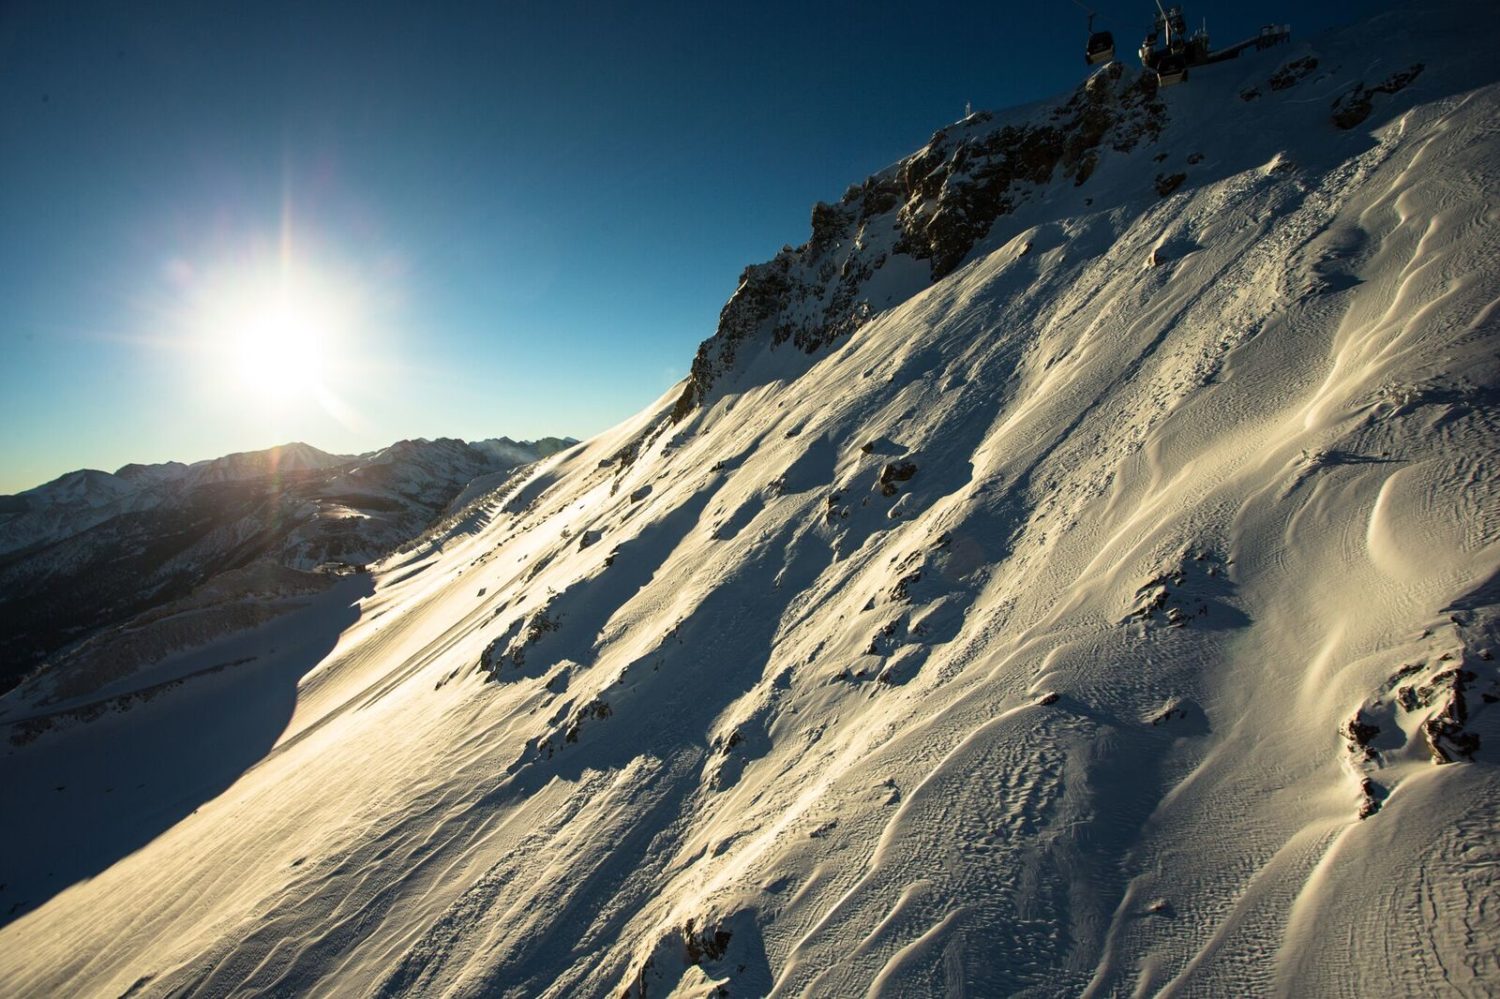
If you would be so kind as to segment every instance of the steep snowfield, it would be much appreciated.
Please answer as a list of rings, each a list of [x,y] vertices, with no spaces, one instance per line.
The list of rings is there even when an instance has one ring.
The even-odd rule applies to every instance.
[[[926,287],[926,260],[898,259],[904,296],[805,352],[746,328],[732,360],[611,432],[536,466],[380,569],[373,594],[350,582],[262,643],[261,658],[197,676],[140,704],[12,746],[1,761],[0,980],[12,994],[731,995],[1486,995],[1500,989],[1497,607],[1500,603],[1500,482],[1497,478],[1500,91],[1481,30],[1459,9],[1386,16],[1335,37],[1214,67],[1161,96],[1160,133],[1125,152],[1105,148],[1083,184],[1060,174],[1002,215],[952,272]],[[1370,115],[1343,129],[1329,118],[1362,81]],[[1319,65],[1278,90],[1275,70],[1312,53]],[[1421,74],[1384,94],[1377,86],[1420,62]],[[1158,177],[1187,175],[1163,198]]]

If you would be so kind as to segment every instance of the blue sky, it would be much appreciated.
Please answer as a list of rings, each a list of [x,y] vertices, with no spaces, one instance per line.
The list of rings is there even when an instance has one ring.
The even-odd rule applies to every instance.
[[[744,266],[806,239],[810,208],[918,146],[965,107],[1000,107],[1054,95],[1082,79],[1083,14],[1073,5],[798,4],[27,3],[0,7],[0,492],[22,490],[73,468],[207,457],[297,439],[334,452],[369,450],[406,436],[591,435],[638,411],[682,376]],[[290,275],[313,310],[288,336],[323,336],[319,389],[273,391],[264,383],[277,358],[246,359],[218,342]],[[1352,5],[1305,3],[1280,9],[1220,2],[1187,9],[1229,42],[1274,19],[1305,35],[1359,15]],[[1138,2],[1101,8],[1126,50],[1136,43],[1152,8]]]

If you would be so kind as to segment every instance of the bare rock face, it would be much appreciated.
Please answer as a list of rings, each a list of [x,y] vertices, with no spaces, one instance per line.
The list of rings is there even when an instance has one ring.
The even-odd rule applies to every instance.
[[[896,494],[899,488],[897,483],[910,480],[917,473],[917,467],[915,463],[909,461],[889,462],[883,467],[879,480],[882,494],[886,496],[892,496]]]
[[[1394,73],[1381,82],[1368,86],[1362,83],[1335,99],[1332,106],[1332,121],[1340,129],[1352,129],[1365,121],[1373,111],[1375,95],[1392,95],[1406,88],[1419,77],[1425,66],[1421,63],[1416,63],[1404,69]]]
[[[1317,69],[1319,62],[1317,58],[1312,56],[1305,56],[1284,63],[1269,79],[1269,86],[1272,91],[1280,91],[1288,89],[1294,86]]]
[[[1158,174],[1154,182],[1155,189],[1160,197],[1165,198],[1178,189],[1187,178],[1185,173],[1178,172],[1171,174]]]
[[[1052,110],[1045,124],[1008,125],[983,134],[949,135],[948,130],[939,131],[927,145],[900,165],[899,176],[903,202],[898,218],[903,235],[897,248],[919,259],[930,260],[933,281],[951,273],[999,217],[1012,213],[1022,197],[1021,186],[1049,184],[1059,169],[1078,186],[1086,182],[1096,166],[1101,145],[1124,153],[1160,131],[1166,107],[1155,100],[1155,92],[1143,75],[1126,79],[1121,65],[1114,64],[1079,88],[1066,103]]]
[[[1038,186],[1068,179],[1076,187],[1088,182],[1104,149],[1126,152],[1161,133],[1167,112],[1149,79],[1111,63],[1049,112],[1002,125],[983,111],[937,132],[921,150],[848,190],[837,204],[817,203],[812,212],[810,238],[801,247],[786,247],[770,261],[745,268],[737,289],[722,310],[716,333],[699,347],[689,381],[673,410],[672,421],[681,421],[703,403],[719,379],[741,367],[747,347],[792,345],[810,355],[858,329],[889,302],[872,288],[877,273],[889,268],[879,284],[898,287],[897,302],[953,272],[1000,219],[1014,212]]]

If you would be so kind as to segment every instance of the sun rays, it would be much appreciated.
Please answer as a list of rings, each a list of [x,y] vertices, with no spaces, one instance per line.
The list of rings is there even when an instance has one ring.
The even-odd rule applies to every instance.
[[[227,325],[228,365],[241,386],[274,402],[316,395],[324,386],[325,351],[336,344],[341,330],[337,308],[316,293],[284,286],[272,289],[248,289],[243,301],[233,303],[233,310],[241,315]]]
[[[292,241],[289,217],[284,217],[277,238],[224,249],[217,261],[193,267],[188,293],[181,299],[177,319],[196,359],[192,377],[249,419],[282,421],[297,416],[323,415],[350,431],[363,421],[351,397],[366,380],[369,357],[377,339],[374,313],[382,294],[347,266],[339,266],[330,253]]]

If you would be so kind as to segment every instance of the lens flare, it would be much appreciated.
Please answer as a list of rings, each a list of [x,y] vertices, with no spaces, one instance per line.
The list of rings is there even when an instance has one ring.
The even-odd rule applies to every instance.
[[[204,412],[263,434],[296,438],[316,435],[331,426],[358,433],[366,425],[370,407],[388,396],[395,368],[385,357],[398,338],[388,318],[402,306],[399,274],[378,273],[318,235],[301,233],[294,242],[289,207],[275,238],[251,233],[213,243],[190,258],[178,255],[164,264],[163,283],[169,290],[168,304],[161,308],[160,343],[177,349],[184,386]]]
[[[252,408],[284,410],[321,408],[321,401],[332,393],[340,354],[352,350],[351,338],[357,310],[354,296],[333,282],[323,280],[309,268],[295,269],[280,266],[266,269],[252,268],[226,275],[205,289],[195,326],[208,349],[206,357],[218,386],[243,397]]]
[[[247,303],[247,316],[231,328],[230,362],[237,378],[244,387],[272,399],[314,395],[323,384],[325,348],[336,332],[336,322],[325,305],[283,293],[265,304]]]

